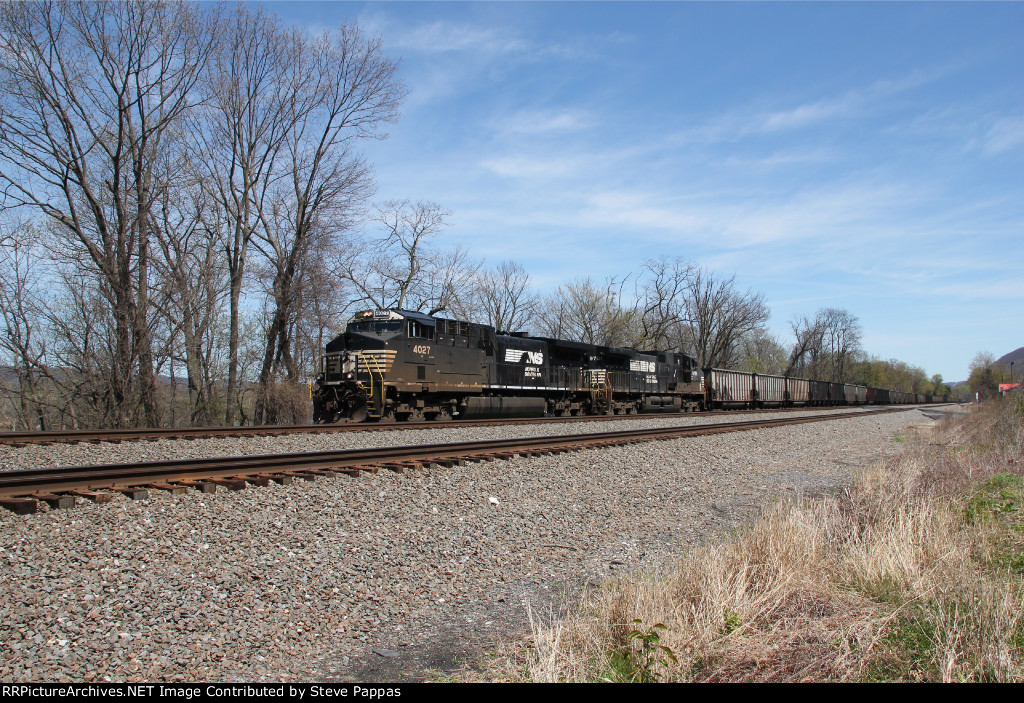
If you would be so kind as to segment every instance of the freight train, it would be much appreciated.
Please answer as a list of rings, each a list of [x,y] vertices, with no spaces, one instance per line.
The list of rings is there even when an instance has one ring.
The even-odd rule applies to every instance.
[[[314,423],[451,419],[458,418],[556,416],[698,411],[706,409],[912,403],[934,402],[931,396],[813,380],[700,367],[694,358],[682,353],[617,348],[516,333],[501,333],[491,326],[431,316],[405,309],[359,311],[349,322],[345,331],[327,344],[315,383],[311,387]]]

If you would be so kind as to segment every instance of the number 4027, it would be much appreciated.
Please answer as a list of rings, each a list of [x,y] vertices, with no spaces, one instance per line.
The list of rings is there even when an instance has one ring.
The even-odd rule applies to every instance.
[[[430,351],[430,347],[426,345],[417,345],[412,348],[413,352],[418,354],[429,355]]]

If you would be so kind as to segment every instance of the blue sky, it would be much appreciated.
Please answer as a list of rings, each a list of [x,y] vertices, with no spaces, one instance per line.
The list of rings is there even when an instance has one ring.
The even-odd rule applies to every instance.
[[[861,319],[867,352],[901,360],[961,381],[975,352],[986,349],[998,356],[1024,344],[1024,3],[469,3],[378,3],[294,2],[265,4],[287,21],[317,29],[348,20],[381,37],[388,55],[401,59],[401,75],[411,92],[388,140],[363,145],[376,169],[379,199],[433,200],[455,212],[444,241],[464,244],[493,266],[505,258],[522,262],[542,292],[580,276],[623,276],[657,255],[684,256],[763,294],[772,311],[771,327],[788,343],[790,318],[826,307],[844,307]]]

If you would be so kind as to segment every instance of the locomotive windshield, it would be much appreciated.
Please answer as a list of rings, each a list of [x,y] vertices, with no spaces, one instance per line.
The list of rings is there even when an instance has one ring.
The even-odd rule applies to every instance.
[[[372,320],[364,320],[356,322],[350,322],[348,326],[348,331],[365,334],[386,335],[390,335],[401,331],[402,324],[401,320],[374,321]]]

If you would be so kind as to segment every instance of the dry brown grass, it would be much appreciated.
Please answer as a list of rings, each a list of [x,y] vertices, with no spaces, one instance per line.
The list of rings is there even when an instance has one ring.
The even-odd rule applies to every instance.
[[[1024,610],[1022,517],[1002,488],[979,493],[979,482],[1021,472],[1024,461],[1024,411],[1007,406],[922,433],[911,433],[901,457],[865,471],[843,495],[819,499],[799,499],[769,506],[760,521],[733,541],[697,550],[657,573],[613,580],[588,595],[574,614],[558,620],[535,621],[531,646],[509,652],[490,669],[494,678],[545,681],[653,680],[670,681],[846,681],[851,680],[1024,681]]]

